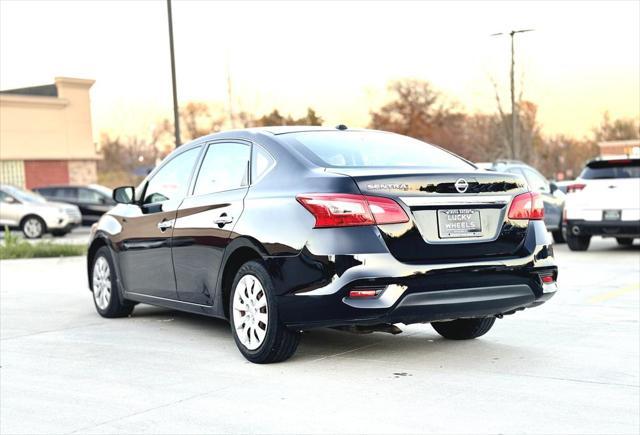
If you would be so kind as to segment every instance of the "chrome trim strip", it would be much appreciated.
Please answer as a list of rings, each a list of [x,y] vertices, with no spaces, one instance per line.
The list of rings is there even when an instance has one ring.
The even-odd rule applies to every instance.
[[[126,292],[125,291],[126,295],[138,296],[160,300],[175,303],[191,305],[199,307],[212,308],[210,305],[206,305],[200,304],[184,301],[173,299],[166,298],[145,294],[134,292]]]
[[[557,283],[555,282],[551,283],[548,284],[544,283],[543,282],[542,288],[543,286],[543,294],[551,293],[555,293],[558,289]]]
[[[448,196],[426,197],[400,197],[400,200],[410,207],[415,206],[432,206],[445,205],[449,206],[477,204],[479,205],[490,204],[498,204],[503,205],[509,203],[512,197],[511,195],[474,195],[470,196],[452,195],[446,195]]]

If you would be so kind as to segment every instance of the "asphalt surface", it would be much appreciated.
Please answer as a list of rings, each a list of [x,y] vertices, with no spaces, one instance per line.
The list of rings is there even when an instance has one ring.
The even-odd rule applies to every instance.
[[[454,342],[441,339],[428,324],[402,327],[405,332],[397,337],[381,333],[357,335],[325,329],[305,334],[297,354],[286,363],[261,366],[247,363],[237,351],[226,322],[147,306],[139,305],[129,319],[105,320],[96,315],[86,284],[84,258],[0,261],[0,432],[5,433],[367,433],[638,433],[640,429],[639,318],[640,246],[620,249],[613,241],[594,239],[591,251],[573,254],[563,244],[555,249],[560,266],[560,292],[548,304],[501,319],[487,335],[474,341]]]

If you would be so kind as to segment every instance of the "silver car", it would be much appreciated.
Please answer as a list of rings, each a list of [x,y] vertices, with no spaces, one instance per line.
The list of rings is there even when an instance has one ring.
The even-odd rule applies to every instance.
[[[26,238],[34,239],[39,238],[48,231],[55,236],[61,236],[66,234],[81,223],[81,215],[77,206],[69,204],[48,201],[43,197],[33,192],[8,185],[0,185],[0,227],[20,228]]]

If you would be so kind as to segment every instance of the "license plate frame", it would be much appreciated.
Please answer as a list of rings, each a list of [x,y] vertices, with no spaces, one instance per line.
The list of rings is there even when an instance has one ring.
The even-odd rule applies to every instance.
[[[617,210],[603,210],[603,214],[602,215],[603,221],[620,221],[621,219],[621,210],[615,209]]]
[[[481,214],[479,209],[437,209],[438,233],[440,239],[452,239],[482,237],[482,229]]]

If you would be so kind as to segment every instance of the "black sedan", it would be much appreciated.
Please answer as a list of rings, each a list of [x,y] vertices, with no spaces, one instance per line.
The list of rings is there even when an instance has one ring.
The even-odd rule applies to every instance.
[[[290,127],[238,130],[202,137],[173,151],[138,187],[126,186],[113,191],[118,205],[102,217],[93,231],[87,258],[87,270],[96,310],[104,317],[128,316],[139,302],[228,319],[239,351],[252,363],[284,361],[295,353],[302,331],[320,327],[333,327],[361,332],[379,331],[398,332],[396,324],[429,323],[446,339],[471,339],[485,334],[499,317],[542,304],[556,292],[557,269],[551,243],[544,224],[544,209],[539,193],[528,191],[521,177],[512,174],[484,171],[445,150],[407,137],[385,132],[340,128]]]
[[[99,185],[90,184],[85,186],[59,185],[40,187],[33,190],[44,196],[47,200],[69,203],[78,206],[82,215],[82,223],[85,225],[90,225],[98,221],[101,216],[109,210],[116,204],[112,197],[112,192],[109,188]]]

